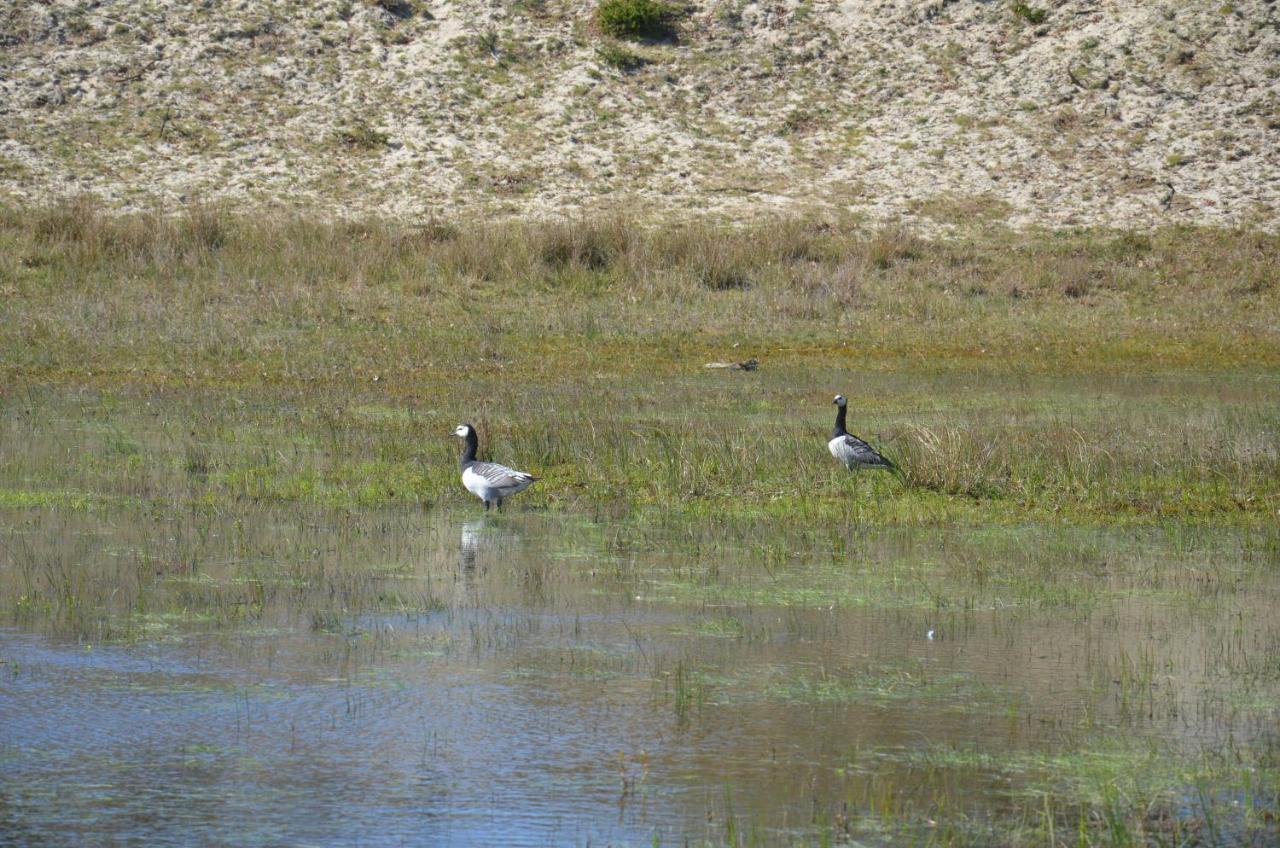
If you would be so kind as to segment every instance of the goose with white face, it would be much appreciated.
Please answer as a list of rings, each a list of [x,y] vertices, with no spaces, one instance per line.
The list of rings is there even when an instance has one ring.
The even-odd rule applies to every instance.
[[[865,468],[878,468],[895,470],[896,466],[889,460],[881,455],[866,442],[846,431],[847,399],[842,395],[836,395],[832,402],[837,408],[835,425],[828,443],[829,452],[850,470]]]
[[[460,459],[461,479],[464,487],[483,501],[487,510],[493,505],[500,509],[504,499],[522,491],[538,480],[535,476],[497,463],[477,461],[478,433],[471,424],[459,424],[452,433],[465,441]]]

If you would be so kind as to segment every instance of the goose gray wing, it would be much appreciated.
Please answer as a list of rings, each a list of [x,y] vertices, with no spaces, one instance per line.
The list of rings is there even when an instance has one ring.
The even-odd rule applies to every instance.
[[[894,464],[880,454],[866,442],[849,433],[831,440],[830,447],[833,454],[851,468],[856,465],[892,468]]]
[[[489,485],[498,489],[523,488],[539,479],[525,472],[518,471],[503,465],[491,462],[475,462],[470,467],[472,472],[484,478]]]

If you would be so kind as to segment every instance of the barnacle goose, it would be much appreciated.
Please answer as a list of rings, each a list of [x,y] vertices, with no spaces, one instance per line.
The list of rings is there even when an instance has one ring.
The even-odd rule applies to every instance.
[[[453,432],[456,437],[464,438],[464,448],[460,458],[461,480],[466,489],[482,499],[487,511],[492,503],[500,509],[504,498],[517,494],[535,482],[539,478],[497,463],[476,461],[478,442],[477,432],[471,424],[459,424]]]
[[[835,458],[845,464],[849,470],[863,467],[896,470],[896,466],[891,461],[884,457],[864,441],[847,432],[846,425],[847,400],[843,395],[837,395],[832,402],[838,407],[834,429],[828,443],[829,450]]]

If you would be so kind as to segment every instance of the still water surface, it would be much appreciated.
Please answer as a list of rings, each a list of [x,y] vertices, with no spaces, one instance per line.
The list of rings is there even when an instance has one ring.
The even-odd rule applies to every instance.
[[[565,845],[808,840],[919,841],[948,814],[979,828],[1028,806],[1027,797],[1086,797],[1094,774],[1133,758],[1162,764],[1271,751],[1277,738],[1278,585],[1273,549],[1259,551],[1235,533],[1051,529],[871,531],[824,539],[619,527],[517,509],[504,514],[373,512],[326,520],[266,516],[257,528],[211,518],[194,541],[108,516],[43,512],[12,520],[6,578],[12,586],[43,578],[55,547],[70,581],[87,570],[127,585],[139,567],[169,588],[149,596],[154,609],[118,611],[139,626],[126,638],[74,638],[36,617],[0,631],[0,843],[166,845],[170,844]],[[1175,817],[1199,790],[1190,783],[1170,796]],[[227,600],[218,592],[246,584],[248,595]],[[97,606],[110,610],[115,594],[102,586]],[[201,551],[199,566],[180,554],[184,545]],[[1221,803],[1240,804],[1228,780]]]

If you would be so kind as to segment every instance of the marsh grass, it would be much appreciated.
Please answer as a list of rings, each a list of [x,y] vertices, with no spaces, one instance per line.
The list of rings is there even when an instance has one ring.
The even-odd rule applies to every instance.
[[[977,238],[930,242],[898,229],[866,230],[818,220],[776,219],[731,228],[705,220],[646,227],[618,212],[581,220],[540,222],[330,222],[281,214],[247,218],[202,204],[130,216],[108,216],[87,198],[45,208],[5,210],[0,219],[4,285],[18,293],[15,319],[44,318],[47,332],[95,329],[83,342],[108,344],[145,321],[165,318],[199,342],[246,348],[287,330],[300,338],[321,327],[360,342],[358,330],[382,329],[398,349],[439,339],[446,328],[443,313],[464,303],[517,305],[489,318],[490,335],[581,335],[679,338],[745,336],[780,341],[824,334],[849,337],[882,359],[912,354],[951,360],[1007,355],[1004,367],[1100,367],[1132,359],[1187,364],[1211,336],[1221,345],[1205,365],[1276,361],[1275,329],[1259,318],[1258,307],[1274,303],[1275,237],[1218,231],[1166,231],[1147,236],[1118,233],[991,233]],[[1104,344],[1119,337],[1139,348],[1125,357]],[[159,336],[144,348],[180,355]],[[1081,353],[1058,362],[1068,339]],[[1139,352],[1144,342],[1162,350],[1163,358]]]
[[[1023,828],[999,832],[982,831],[983,823],[948,814],[950,835],[941,844],[981,844],[991,839],[1014,844],[1055,844],[1113,845],[1212,844],[1223,840],[1225,833],[1212,834],[1215,824],[1226,824],[1233,840],[1265,842],[1271,825],[1268,811],[1277,802],[1272,789],[1260,789],[1262,783],[1274,786],[1276,763],[1272,754],[1248,756],[1234,762],[1211,754],[1178,757],[1153,740],[1104,737],[1080,741],[1071,752],[1048,753],[1013,751],[994,754],[973,748],[923,749],[905,754],[883,750],[852,764],[851,772],[869,771],[870,763],[908,762],[916,779],[927,785],[946,784],[962,774],[984,774],[994,781],[1015,780],[1021,787],[1009,800],[1018,813],[1005,817],[1006,826],[1020,819]],[[1234,797],[1203,790],[1205,786],[1219,786],[1226,781],[1250,787]],[[890,786],[887,793],[897,792],[908,798],[906,786]]]
[[[48,510],[105,515],[115,510],[415,510],[474,506],[456,482],[456,446],[446,433],[464,419],[481,427],[485,455],[530,469],[544,479],[512,506],[676,528],[723,527],[772,549],[772,534],[892,526],[1025,526],[1029,524],[1268,527],[1280,510],[1280,408],[1276,403],[1276,236],[1190,229],[1149,233],[1008,233],[936,242],[899,229],[869,230],[813,219],[768,220],[731,228],[707,220],[645,227],[618,213],[580,220],[540,222],[324,221],[281,214],[248,218],[205,204],[119,217],[81,200],[0,213],[0,352],[0,507],[19,515]],[[854,397],[850,426],[898,461],[903,475],[845,473],[823,449],[836,390]],[[1069,584],[978,564],[959,579],[1005,586],[1002,602],[1078,603]],[[705,361],[760,356],[758,372],[707,371]],[[957,593],[936,587],[898,595],[910,606]],[[789,602],[804,603],[813,587],[797,587]],[[694,591],[683,576],[668,591]]]
[[[826,752],[866,726],[911,730],[909,745],[877,744],[837,762],[804,749],[798,778],[784,766],[768,765],[770,798],[734,795],[738,830],[768,845],[779,793],[789,796],[815,834],[899,844],[1045,844],[1045,832],[1070,833],[1074,844],[1113,845],[1117,833],[1159,844],[1158,835],[1202,833],[1209,814],[1228,837],[1268,832],[1280,782],[1270,752],[1250,736],[1272,720],[1280,673],[1269,616],[1278,550],[1276,533],[1169,526],[1136,529],[1081,527],[880,528],[759,520],[728,513],[722,521],[626,518],[596,522],[534,509],[458,524],[457,510],[429,512],[402,504],[374,506],[203,490],[176,451],[141,496],[114,502],[41,504],[8,509],[0,534],[0,622],[97,647],[105,643],[224,645],[249,664],[306,653],[326,677],[334,667],[355,681],[354,702],[395,663],[430,657],[411,673],[435,682],[493,664],[524,693],[609,687],[608,704],[638,700],[667,720],[680,747],[765,714],[784,739],[811,739],[816,727]],[[39,445],[66,444],[92,458],[98,483],[127,471],[127,455],[154,464],[159,446],[177,440],[156,424],[125,428],[138,452],[107,451],[112,427],[83,427],[103,412],[94,408],[48,417],[58,428],[15,445],[7,429],[4,475],[14,473],[16,452],[44,463]],[[729,751],[721,741],[707,753],[707,782],[742,781],[770,757],[755,741]],[[1239,740],[1215,755],[1191,757],[1153,736],[1191,720]],[[955,669],[947,657],[1024,656],[1024,641],[1060,646],[1070,655],[1058,665]],[[265,428],[242,420],[222,424],[227,440],[269,453],[258,449]],[[362,417],[401,427],[409,416],[363,408]],[[297,449],[324,451],[324,441],[298,437]],[[925,622],[945,634],[940,642],[923,642]],[[1054,744],[1010,745],[1045,732]],[[905,654],[893,643],[906,630],[914,633]],[[182,494],[183,485],[209,492],[205,500]],[[87,431],[98,436],[81,443],[69,434]],[[957,734],[967,745],[936,742]]]
[[[6,210],[0,217],[0,283],[8,307],[0,316],[6,411],[20,412],[24,387],[51,386],[94,393],[108,404],[102,458],[28,471],[39,485],[11,487],[15,501],[67,496],[146,497],[163,488],[156,464],[187,472],[171,496],[215,503],[228,498],[359,506],[456,500],[450,444],[435,436],[464,418],[480,425],[490,454],[531,466],[547,479],[522,500],[535,506],[701,516],[729,513],[783,520],[928,523],[952,520],[1123,522],[1196,520],[1251,524],[1275,519],[1280,503],[1274,364],[1280,359],[1275,312],[1276,238],[1250,233],[1208,232],[1013,234],[996,230],[968,240],[931,241],[898,229],[867,231],[816,220],[782,219],[729,228],[706,220],[643,228],[621,214],[549,222],[321,221],[283,215],[250,219],[204,204],[120,218],[83,199],[47,208]],[[819,449],[836,390],[855,397],[855,430],[898,460],[903,476],[843,475]],[[148,420],[137,404],[148,403],[168,442],[143,452],[130,430]],[[705,372],[702,363],[751,355],[764,363],[752,374]],[[1152,374],[1146,389],[1130,390],[1139,373]],[[258,411],[236,421],[239,405]]]

